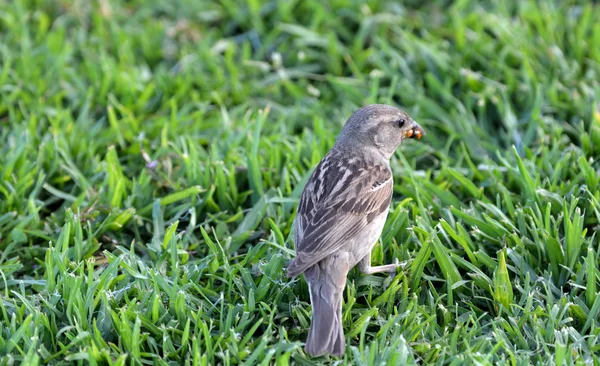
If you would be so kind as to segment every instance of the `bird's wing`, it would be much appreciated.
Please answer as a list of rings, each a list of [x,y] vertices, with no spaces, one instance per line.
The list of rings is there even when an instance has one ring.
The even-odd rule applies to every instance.
[[[352,238],[367,228],[373,220],[388,209],[392,198],[393,180],[390,170],[386,165],[367,161],[362,158],[341,156],[332,152],[322,160],[309,180],[301,197],[295,222],[295,244],[297,255],[288,270],[288,274],[300,273],[342,247]]]

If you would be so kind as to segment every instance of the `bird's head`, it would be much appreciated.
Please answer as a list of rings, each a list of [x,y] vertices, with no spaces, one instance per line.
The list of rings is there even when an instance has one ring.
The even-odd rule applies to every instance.
[[[352,114],[345,125],[340,135],[336,144],[347,144],[363,146],[369,148],[374,148],[383,154],[387,158],[391,157],[396,149],[404,139],[411,138],[419,139],[425,135],[423,128],[418,124],[405,112],[397,108],[388,105],[378,104],[372,104],[359,109]]]

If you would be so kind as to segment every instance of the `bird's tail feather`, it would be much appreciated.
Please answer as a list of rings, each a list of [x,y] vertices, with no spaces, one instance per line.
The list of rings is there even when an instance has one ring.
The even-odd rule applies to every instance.
[[[309,283],[309,288],[313,313],[311,325],[305,348],[306,352],[314,356],[319,356],[327,353],[336,356],[342,356],[345,352],[345,341],[342,324],[342,296],[343,292],[332,285],[324,283],[320,281]]]

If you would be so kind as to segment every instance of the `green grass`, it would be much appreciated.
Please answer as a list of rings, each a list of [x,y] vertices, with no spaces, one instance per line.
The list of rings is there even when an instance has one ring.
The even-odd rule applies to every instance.
[[[286,1],[134,1],[0,0],[0,364],[163,365],[302,364],[336,363],[332,358],[311,359],[302,351],[310,320],[309,296],[304,279],[286,279],[284,269],[294,252],[289,235],[301,187],[352,111],[366,103],[390,103],[406,109],[427,131],[427,139],[404,144],[391,161],[396,181],[393,205],[379,245],[373,251],[373,265],[390,263],[395,256],[411,264],[393,279],[351,271],[344,299],[343,320],[349,346],[341,362],[356,365],[407,364],[469,365],[600,364],[600,239],[597,234],[600,223],[600,7],[581,1],[510,1],[499,4],[471,0],[393,3],[384,1]]]

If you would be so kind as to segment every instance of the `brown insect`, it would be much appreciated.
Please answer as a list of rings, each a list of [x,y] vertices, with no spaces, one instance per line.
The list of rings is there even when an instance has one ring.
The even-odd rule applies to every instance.
[[[404,134],[406,138],[413,138],[420,139],[423,135],[423,130],[420,128],[414,128],[416,129],[411,129],[406,131]]]

